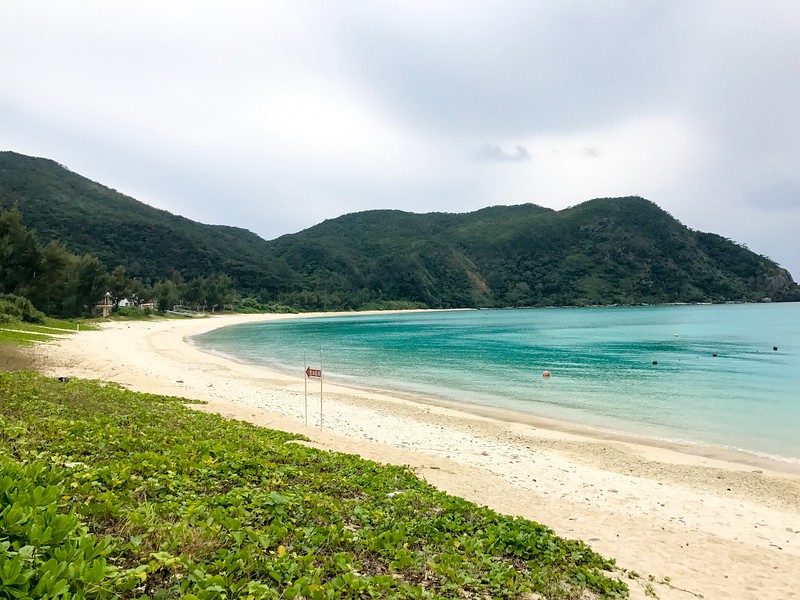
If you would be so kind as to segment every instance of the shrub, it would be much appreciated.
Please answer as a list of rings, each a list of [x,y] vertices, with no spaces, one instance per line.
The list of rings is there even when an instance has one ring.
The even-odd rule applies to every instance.
[[[128,306],[124,307],[118,307],[117,314],[121,317],[136,319],[144,318],[150,316],[153,312],[152,308],[146,307],[144,308],[136,306]]]
[[[21,321],[31,323],[37,323],[41,324],[45,322],[45,315],[34,307],[32,303],[26,298],[12,294],[0,294],[0,322],[7,322]]]

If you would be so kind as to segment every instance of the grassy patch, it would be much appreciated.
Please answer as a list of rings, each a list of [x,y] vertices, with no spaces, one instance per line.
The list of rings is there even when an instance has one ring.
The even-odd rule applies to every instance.
[[[79,330],[97,330],[97,326],[93,323],[68,321],[50,318],[46,318],[42,324],[35,324],[18,321],[5,322],[0,324],[0,343],[24,345],[31,345],[35,343],[50,340],[52,336],[73,333]]]
[[[83,331],[98,330],[97,326],[91,322],[83,319],[75,321],[69,320],[62,320],[47,317],[45,320],[44,325],[51,329],[55,329],[64,330],[64,332],[75,331],[79,330]]]
[[[10,326],[7,324],[2,327],[11,328],[17,331],[28,333],[38,333],[44,335],[63,335],[77,332],[75,326],[73,325],[72,329],[67,329],[36,324],[22,323],[15,323]]]
[[[5,324],[0,327],[0,343],[9,344],[28,345],[32,345],[37,342],[46,341],[52,339],[52,336],[39,333],[31,332],[16,328],[16,324],[12,325]]]
[[[547,598],[614,598],[627,596],[626,584],[605,575],[615,565],[580,542],[561,539],[546,527],[530,521],[505,516],[433,489],[405,468],[381,465],[349,455],[325,452],[286,442],[300,437],[185,409],[179,399],[130,392],[100,382],[76,381],[61,383],[30,372],[0,374],[0,566],[11,574],[0,581],[0,597],[51,597],[60,592],[88,598],[182,598],[186,600],[221,598],[523,598],[533,590]]]

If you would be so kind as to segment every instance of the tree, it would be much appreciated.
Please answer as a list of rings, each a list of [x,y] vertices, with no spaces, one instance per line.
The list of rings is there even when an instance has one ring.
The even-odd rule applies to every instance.
[[[199,310],[203,308],[206,300],[206,279],[202,277],[195,277],[186,284],[185,291],[185,299],[189,306],[196,310]]]
[[[79,257],[75,257],[67,272],[67,289],[63,307],[65,315],[91,314],[95,306],[101,302],[108,286],[108,275],[99,259],[91,255],[84,255]]]
[[[158,282],[153,288],[153,292],[156,300],[157,309],[162,312],[170,310],[179,303],[181,297],[180,292],[174,280],[171,279]]]
[[[39,269],[29,288],[28,297],[34,305],[47,314],[64,314],[63,302],[68,290],[68,271],[75,258],[60,241],[52,241],[40,249],[41,259]]]
[[[0,293],[8,293],[26,296],[41,267],[41,254],[40,245],[35,233],[22,224],[20,211],[15,206],[7,210],[0,210]]]
[[[130,299],[133,304],[137,306],[148,300],[152,299],[153,295],[151,289],[144,285],[144,284],[140,278],[134,278],[129,281],[130,295]]]
[[[232,284],[231,278],[224,274],[216,274],[207,278],[205,288],[205,298],[207,306],[214,312],[215,308],[220,307],[224,310],[224,305],[231,302],[233,297],[231,288]]]
[[[108,290],[111,294],[113,304],[116,309],[119,305],[120,300],[131,295],[131,280],[126,277],[126,270],[122,265],[116,267],[108,277]]]

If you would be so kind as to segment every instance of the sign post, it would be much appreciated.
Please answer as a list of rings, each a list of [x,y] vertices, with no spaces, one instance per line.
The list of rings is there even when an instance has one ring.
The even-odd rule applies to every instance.
[[[304,379],[304,386],[305,408],[305,425],[308,426],[308,397],[307,386],[308,374]],[[308,367],[307,366],[307,362],[305,352],[304,353],[304,366]]]
[[[321,371],[320,369],[316,369],[309,367],[307,367],[305,371],[306,376],[309,378],[321,378],[322,376]]]
[[[307,383],[309,378],[316,378],[320,380],[320,429],[323,429],[323,395],[322,372],[322,353],[321,351],[320,362],[320,368],[316,369],[306,365],[304,382],[305,388],[305,400],[306,422],[306,426],[308,423],[308,406]]]

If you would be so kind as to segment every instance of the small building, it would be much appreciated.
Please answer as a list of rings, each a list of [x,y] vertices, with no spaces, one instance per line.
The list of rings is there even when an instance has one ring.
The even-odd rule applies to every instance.
[[[107,291],[101,303],[97,307],[101,312],[103,317],[107,317],[111,314],[113,307],[113,303],[111,293]]]

